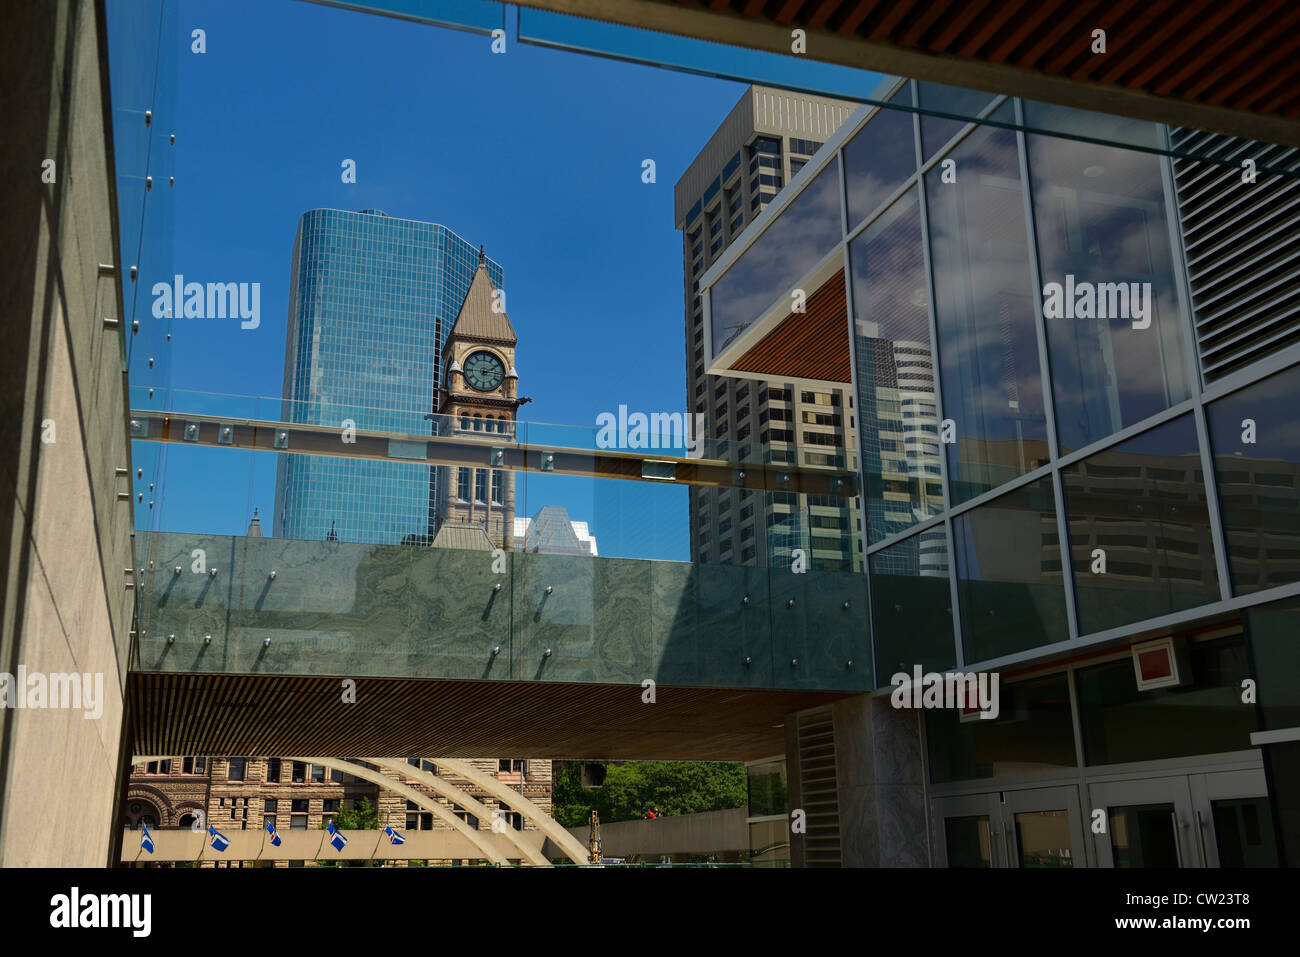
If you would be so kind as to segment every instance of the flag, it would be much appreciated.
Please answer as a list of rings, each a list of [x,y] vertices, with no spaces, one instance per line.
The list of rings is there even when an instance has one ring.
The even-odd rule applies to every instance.
[[[282,841],[276,830],[274,822],[268,819],[266,822],[265,826],[270,835],[272,845],[277,847],[281,845]]]
[[[400,845],[405,843],[405,838],[397,831],[390,826],[385,826],[385,833],[389,838],[391,844],[396,845]]]
[[[213,848],[220,852],[224,852],[229,845],[229,840],[211,825],[209,825],[208,831],[210,838],[210,843]]]
[[[148,853],[153,854],[155,850],[154,842],[147,828],[147,825],[141,822],[142,833],[141,846]]]
[[[336,829],[332,820],[329,823],[328,830],[331,836],[330,843],[337,850],[341,852],[349,840]]]

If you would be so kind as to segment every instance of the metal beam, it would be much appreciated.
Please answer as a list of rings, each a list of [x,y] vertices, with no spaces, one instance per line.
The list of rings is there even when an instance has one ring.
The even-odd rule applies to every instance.
[[[356,430],[345,430],[341,427],[140,410],[130,412],[132,440],[223,448],[390,461],[411,464],[501,469],[516,472],[552,473],[577,477],[659,482],[669,484],[751,489],[757,491],[786,491],[850,498],[857,494],[855,472],[667,455],[656,451],[594,450],[519,442],[515,433],[477,433],[435,436]]]

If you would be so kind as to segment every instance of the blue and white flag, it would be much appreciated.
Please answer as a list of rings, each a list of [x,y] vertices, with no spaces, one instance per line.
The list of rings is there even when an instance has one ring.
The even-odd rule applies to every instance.
[[[154,842],[148,830],[147,825],[141,822],[142,833],[141,842],[141,847],[150,854],[153,854],[155,850]]]
[[[341,852],[349,840],[336,829],[332,820],[329,823],[328,830],[331,836],[330,843],[337,850]]]
[[[405,843],[405,838],[397,831],[390,826],[385,826],[385,833],[388,837],[392,845],[400,845]]]
[[[210,838],[210,843],[213,848],[219,852],[223,852],[229,847],[229,840],[211,825],[209,825],[208,831]]]
[[[266,822],[265,826],[270,835],[271,844],[277,847],[281,845],[282,841],[276,830],[274,822],[268,819]]]

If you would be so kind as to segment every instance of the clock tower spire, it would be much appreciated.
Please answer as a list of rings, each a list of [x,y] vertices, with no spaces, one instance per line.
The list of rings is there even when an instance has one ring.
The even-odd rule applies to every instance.
[[[438,408],[445,421],[441,433],[480,439],[484,447],[484,463],[496,435],[501,444],[514,440],[516,415],[519,404],[515,358],[517,337],[505,311],[505,291],[494,288],[487,271],[485,254],[481,245],[478,265],[466,296],[442,352],[443,381],[438,391]],[[436,506],[437,530],[432,544],[463,548],[513,548],[514,476],[508,470],[474,466],[445,466]]]

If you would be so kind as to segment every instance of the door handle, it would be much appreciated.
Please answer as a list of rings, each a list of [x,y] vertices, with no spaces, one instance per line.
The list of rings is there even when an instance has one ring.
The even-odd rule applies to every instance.
[[[1208,860],[1206,855],[1205,834],[1206,823],[1202,818],[1199,808],[1195,813],[1196,821],[1196,829],[1201,862],[1201,867],[1208,867]]]
[[[1180,830],[1186,826],[1179,819],[1176,811],[1171,811],[1170,814],[1177,860],[1177,865],[1180,869],[1184,867],[1183,857],[1181,847],[1181,837]]]

